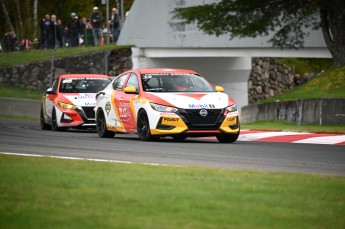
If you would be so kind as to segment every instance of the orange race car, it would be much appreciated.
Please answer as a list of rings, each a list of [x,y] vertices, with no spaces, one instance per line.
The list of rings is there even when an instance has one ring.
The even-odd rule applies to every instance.
[[[191,70],[175,69],[137,69],[125,72],[121,74],[116,78],[104,89],[97,94],[96,99],[96,122],[98,135],[101,137],[113,137],[116,132],[129,133],[136,133],[142,141],[150,140],[165,136],[170,136],[175,139],[182,140],[188,137],[216,136],[220,142],[235,142],[239,136],[240,130],[240,126],[239,117],[236,104],[227,94],[223,93],[224,89],[218,86],[214,87],[204,78],[199,74]]]
[[[95,114],[94,110],[95,106],[95,99],[96,93],[102,90],[111,82],[111,78],[105,75],[95,74],[70,74],[66,75],[60,75],[53,83],[52,87],[46,90],[42,100],[40,119],[41,129],[63,130],[70,127],[79,128],[95,127]]]

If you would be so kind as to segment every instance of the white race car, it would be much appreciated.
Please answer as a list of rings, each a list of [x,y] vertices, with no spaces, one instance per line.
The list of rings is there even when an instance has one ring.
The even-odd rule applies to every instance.
[[[189,137],[196,137],[215,136],[221,143],[229,143],[237,141],[240,131],[240,126],[239,117],[236,104],[227,94],[223,93],[224,89],[219,86],[214,87],[204,78],[199,74],[191,70],[179,69],[137,69],[125,72],[116,77],[107,87],[96,95],[96,126],[97,132],[100,137],[114,137],[116,132],[129,133],[136,133],[141,140],[145,141],[159,138],[165,136],[170,136],[177,140],[183,140]]]
[[[105,75],[93,74],[68,74],[66,75],[60,75],[53,83],[52,87],[47,90],[42,99],[40,119],[41,129],[63,130],[70,127],[81,128],[96,127],[94,110],[96,101],[95,100],[96,93],[103,89],[111,82],[111,78]]]

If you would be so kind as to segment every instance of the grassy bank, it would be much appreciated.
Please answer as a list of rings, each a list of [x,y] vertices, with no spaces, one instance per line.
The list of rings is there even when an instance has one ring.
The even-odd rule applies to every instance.
[[[31,50],[16,52],[0,53],[0,67],[15,65],[23,64],[27,64],[31,62],[42,61],[47,60],[51,60],[52,56],[52,52],[51,48],[46,50]],[[92,52],[96,52],[114,49],[117,48],[122,48],[114,45],[105,45],[103,46],[92,47],[88,47],[70,48],[56,49],[55,54],[55,58],[61,58],[71,56],[79,55]]]
[[[309,98],[345,98],[345,66],[342,67],[334,68],[325,71],[325,72],[320,75],[315,77],[308,82],[299,86],[296,86],[295,88],[280,95],[276,96],[260,101],[262,103],[279,100],[291,100]]]
[[[195,228],[345,228],[345,220],[343,216],[345,209],[345,177],[339,177],[301,174],[274,173],[198,168],[105,163],[96,162],[0,155],[0,217],[0,228]]]
[[[32,99],[39,100],[41,99],[44,92],[44,90],[37,90],[25,88],[22,88],[15,86],[0,84],[0,97],[16,98],[23,99]]]

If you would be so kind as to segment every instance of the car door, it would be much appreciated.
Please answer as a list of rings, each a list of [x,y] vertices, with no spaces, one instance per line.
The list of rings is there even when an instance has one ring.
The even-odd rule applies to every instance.
[[[118,92],[117,101],[117,106],[119,114],[120,120],[123,124],[125,129],[126,129],[126,132],[134,133],[136,130],[136,115],[133,108],[133,104],[132,99],[138,97],[139,91],[139,84],[138,77],[135,73],[131,73],[127,81],[125,86],[123,87],[121,91]],[[132,86],[136,88],[137,93],[126,93],[125,94],[124,89],[130,86]]]
[[[122,122],[121,122],[119,110],[118,108],[119,104],[119,99],[117,98],[121,97],[122,93],[122,89],[126,81],[129,74],[125,74],[117,77],[113,82],[110,90],[104,95],[103,100],[104,100],[107,124],[113,127],[115,131],[122,132],[124,132],[124,126]]]

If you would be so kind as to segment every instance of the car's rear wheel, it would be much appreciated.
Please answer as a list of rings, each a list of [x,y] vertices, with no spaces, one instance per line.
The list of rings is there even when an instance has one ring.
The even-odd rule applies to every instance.
[[[151,134],[150,126],[149,124],[149,120],[147,114],[145,110],[140,110],[138,114],[137,125],[137,133],[140,139],[140,140],[145,141],[149,141],[154,139],[154,138]]]
[[[106,125],[106,120],[103,111],[99,110],[96,115],[96,129],[99,136],[99,137],[106,138],[111,138],[115,136],[115,132],[107,130]]]
[[[40,117],[40,126],[42,130],[51,130],[52,127],[48,124],[45,122],[44,115],[43,107],[41,108]]]
[[[222,143],[231,143],[235,142],[238,138],[240,132],[236,133],[238,134],[227,134],[223,133],[216,136],[217,140]]]

